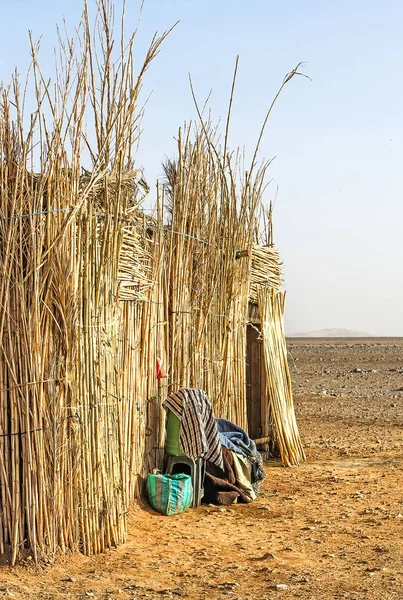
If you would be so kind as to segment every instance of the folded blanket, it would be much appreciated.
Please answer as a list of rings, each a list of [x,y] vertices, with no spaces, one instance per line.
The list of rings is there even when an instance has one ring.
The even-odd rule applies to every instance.
[[[236,484],[238,488],[240,488],[249,499],[251,501],[256,500],[256,492],[253,488],[251,480],[251,465],[249,460],[241,455],[231,451],[233,460],[233,468],[236,479]]]
[[[254,493],[258,492],[260,483],[265,477],[262,458],[256,447],[255,443],[242,428],[228,420],[224,419],[217,419],[217,426],[221,444],[232,451],[237,453],[242,456],[247,458],[250,463],[251,469],[251,481]]]
[[[244,456],[255,456],[257,451],[255,443],[241,427],[225,419],[216,419],[221,444],[225,446],[231,450],[243,455]]]
[[[219,468],[211,462],[207,462],[204,484],[204,502],[225,505],[230,505],[235,501],[240,501],[244,503],[251,503],[251,497],[237,484],[237,480],[234,468],[234,462],[232,452],[222,445],[222,453],[224,466],[223,470]]]

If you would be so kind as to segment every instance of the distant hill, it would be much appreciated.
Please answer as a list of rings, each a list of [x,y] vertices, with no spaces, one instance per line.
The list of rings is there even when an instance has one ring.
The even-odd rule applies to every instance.
[[[372,334],[350,330],[337,328],[331,329],[324,329],[316,331],[292,333],[287,335],[286,337],[319,338],[327,338],[338,337],[342,338],[349,337],[353,338],[362,337],[377,337]]]

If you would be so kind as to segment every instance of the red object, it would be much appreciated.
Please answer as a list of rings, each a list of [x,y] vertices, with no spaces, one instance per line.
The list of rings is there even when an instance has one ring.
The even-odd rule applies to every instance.
[[[158,357],[156,360],[156,376],[158,380],[162,378],[166,377],[166,374],[162,364],[162,362]]]

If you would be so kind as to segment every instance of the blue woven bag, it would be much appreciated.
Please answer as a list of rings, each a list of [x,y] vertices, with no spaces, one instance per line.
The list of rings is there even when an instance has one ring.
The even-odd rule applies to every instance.
[[[185,474],[176,474],[172,475],[166,474],[158,474],[150,473],[147,482],[147,492],[150,503],[153,509],[165,515],[170,516],[183,512],[189,508],[192,503],[193,497],[193,489],[191,477]]]

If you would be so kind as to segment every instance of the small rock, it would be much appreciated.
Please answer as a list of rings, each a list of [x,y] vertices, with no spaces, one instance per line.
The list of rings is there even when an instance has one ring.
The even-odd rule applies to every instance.
[[[384,546],[378,546],[380,545],[373,547],[374,551],[381,553],[388,553],[390,551],[389,548],[388,548]]]
[[[272,560],[277,560],[277,557],[272,553],[270,552],[268,552],[264,554],[259,560],[267,560],[265,559]]]
[[[129,592],[135,592],[139,590],[139,586],[134,584],[130,585],[129,585],[124,588],[124,591]],[[119,594],[121,591],[122,590],[119,590]],[[108,592],[111,593],[113,592]]]
[[[270,589],[280,591],[285,591],[289,589],[289,586],[286,584],[275,584],[271,586],[270,585]]]

